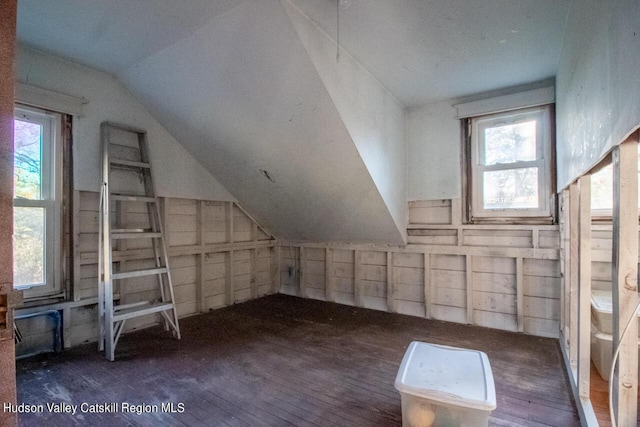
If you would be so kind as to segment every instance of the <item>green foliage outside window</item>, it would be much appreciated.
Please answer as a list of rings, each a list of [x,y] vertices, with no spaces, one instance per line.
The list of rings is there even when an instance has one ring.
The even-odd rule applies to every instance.
[[[45,209],[41,207],[14,207],[14,285],[23,285],[40,284],[44,282],[45,258],[44,254],[45,242]],[[14,199],[20,199],[37,200],[42,199],[42,125],[14,119]]]

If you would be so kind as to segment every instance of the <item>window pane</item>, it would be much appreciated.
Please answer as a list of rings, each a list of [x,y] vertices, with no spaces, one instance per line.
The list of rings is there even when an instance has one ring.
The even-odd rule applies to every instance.
[[[510,209],[539,208],[538,191],[538,168],[534,167],[532,168],[527,168],[484,172],[483,191],[484,198],[483,203],[484,209]]]
[[[591,184],[591,188],[592,192],[591,197],[591,205],[592,209],[612,209],[612,187],[613,189],[612,180],[612,166],[610,165],[592,175]]]
[[[484,165],[492,165],[500,163],[512,163],[520,161],[536,161],[536,120],[515,124],[486,128],[484,132],[484,144],[485,152]]]
[[[591,176],[591,208],[608,210],[612,209],[613,203],[613,196],[612,192],[613,188],[613,176],[612,165],[608,165],[596,173]],[[640,182],[640,149],[638,154],[639,180]],[[638,189],[639,205],[640,209],[640,185]]]
[[[37,207],[14,207],[14,286],[41,284],[45,283],[44,276],[44,272],[45,260],[44,255],[45,243],[45,208]]]
[[[32,123],[14,118],[14,198],[34,199],[37,200],[42,198],[41,190],[42,180],[42,126],[39,124]]]

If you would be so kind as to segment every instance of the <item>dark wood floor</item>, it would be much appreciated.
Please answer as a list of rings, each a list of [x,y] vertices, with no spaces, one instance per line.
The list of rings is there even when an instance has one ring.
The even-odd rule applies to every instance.
[[[590,398],[600,427],[609,427],[612,425],[610,416],[609,403],[608,382],[603,379],[597,370],[593,363],[591,363],[590,388]],[[640,388],[638,391],[638,406],[640,409]],[[640,411],[637,417],[637,425],[640,426]]]
[[[132,413],[92,415],[22,414],[19,419],[22,426],[108,425],[113,426],[204,425],[210,426],[285,425],[393,426],[401,423],[400,398],[394,387],[395,376],[406,347],[415,340],[481,350],[488,354],[495,378],[498,405],[489,422],[495,426],[568,426],[579,425],[576,410],[562,365],[557,341],[474,327],[374,311],[280,295],[274,295],[181,321],[183,341],[174,341],[158,327],[123,336],[116,352],[117,362],[110,363],[95,352],[95,345],[80,346],[56,355],[52,354],[19,361],[17,374],[19,402],[34,404],[50,402],[86,403],[120,402],[158,404],[164,402],[185,403],[184,414],[153,413],[140,416]]]
[[[601,377],[593,363],[591,363],[590,384],[590,398],[600,427],[611,427],[612,424],[609,413],[608,394],[608,382]]]

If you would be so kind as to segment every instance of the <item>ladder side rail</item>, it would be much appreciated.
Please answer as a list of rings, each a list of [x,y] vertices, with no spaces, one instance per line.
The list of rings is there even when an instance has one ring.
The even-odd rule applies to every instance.
[[[115,352],[113,312],[112,249],[112,244],[110,236],[110,223],[109,186],[110,175],[109,152],[109,147],[111,134],[109,124],[102,124],[103,146],[103,182],[105,197],[103,203],[103,210],[101,214],[103,230],[103,252],[104,256],[103,265],[104,281],[103,292],[105,319],[105,354],[108,359],[114,361]]]
[[[147,170],[142,171],[146,197],[147,196],[153,197],[157,203],[157,198],[155,193],[155,189],[153,185],[153,179],[151,173],[151,167]],[[146,134],[142,133],[138,133],[138,141],[140,149],[141,162],[149,163],[149,157],[146,145]],[[147,206],[147,210],[149,218],[149,225],[152,232],[160,232],[162,234],[159,224],[156,220],[155,210],[148,204]],[[168,266],[168,264],[162,265],[160,251],[156,239],[153,239],[154,252],[156,267]]]
[[[104,303],[105,305],[104,284],[104,261],[103,259],[104,255],[103,244],[104,240],[103,219],[104,189],[104,185],[102,182],[101,187],[99,213],[98,217],[99,223],[98,227],[99,231],[98,252],[98,306],[99,328],[98,351],[100,352],[104,351],[105,337],[105,310]]]
[[[110,230],[110,234],[108,237],[111,242],[111,251],[117,251],[121,253],[126,253],[127,245],[126,239],[119,239],[114,242],[113,236],[114,228],[122,227],[126,220],[126,205],[119,201],[115,201],[110,198],[110,193],[106,193],[110,200],[110,210],[112,206],[115,214],[113,226]],[[127,301],[126,294],[126,290],[127,286],[126,282],[122,280],[118,282],[118,288],[117,290],[120,296],[119,305],[126,301]],[[118,272],[126,270],[126,261],[122,260],[116,263]],[[110,140],[109,146],[110,148],[114,147]]]
[[[171,303],[173,304],[173,313],[176,338],[180,339],[181,337],[176,306],[175,296],[173,288],[173,285],[169,263],[168,249],[160,216],[159,209],[159,203],[154,180],[150,172],[149,175],[149,179],[145,181],[145,188],[148,184],[150,192],[156,200],[155,208],[158,230],[162,235],[161,242],[165,265],[167,269],[166,273],[168,282],[168,289]],[[149,150],[148,151],[147,136],[145,132],[139,135],[141,158],[147,163],[152,166]],[[148,169],[151,171],[152,167]]]
[[[155,214],[158,210],[157,203],[147,203],[147,208],[150,226],[153,232],[158,232],[158,225]],[[160,249],[157,241],[164,238],[161,232],[160,234],[161,238],[151,238],[152,242],[156,267],[163,267],[161,257]],[[163,274],[158,274],[157,277],[161,295],[162,302],[167,302],[167,289]],[[165,331],[169,331],[170,325],[165,317],[161,315]],[[145,172],[145,186],[151,172]],[[168,273],[168,264],[165,263],[164,267],[166,267]],[[175,303],[172,299],[171,303]],[[168,286],[169,290],[172,287]]]
[[[118,342],[122,332],[124,329],[124,327],[126,319],[119,321],[115,331],[114,344],[114,349]]]
[[[156,268],[164,267],[168,267],[168,264],[162,262],[162,256],[158,242],[158,238],[151,238],[154,255],[154,260]],[[147,203],[147,210],[149,222],[152,232],[158,232],[158,225],[155,214],[156,210],[156,203]],[[162,274],[158,274],[158,283],[160,288],[162,301],[167,302],[166,298],[165,285]],[[148,172],[145,172],[144,182],[145,180],[145,188],[147,185],[147,181],[150,177]],[[160,238],[161,240],[163,237],[162,233]]]
[[[159,232],[158,222],[156,219],[156,213],[158,209],[158,205],[156,195],[152,183],[152,169],[150,168],[142,171],[145,190],[145,195],[153,197],[156,203],[147,203],[147,210],[150,228],[152,232]],[[146,134],[142,133],[137,133],[138,143],[141,162],[149,163],[149,157],[146,145]],[[154,260],[156,267],[163,267],[160,250],[157,238],[151,238],[154,254]],[[167,289],[163,274],[157,274],[157,279],[162,302],[167,302]],[[165,316],[161,316],[165,331],[169,331],[170,325]],[[165,266],[168,271],[168,264],[165,259]],[[161,232],[161,239],[163,236]],[[173,299],[171,302],[174,303]]]

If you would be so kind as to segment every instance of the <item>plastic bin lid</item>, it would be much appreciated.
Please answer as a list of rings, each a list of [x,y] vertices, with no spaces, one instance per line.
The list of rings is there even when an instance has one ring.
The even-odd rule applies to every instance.
[[[490,411],[496,408],[496,400],[494,380],[487,355],[481,351],[471,350],[419,342],[412,342],[406,351],[396,378],[395,387],[399,392],[435,401],[480,410]]]
[[[591,297],[591,303],[593,308],[599,312],[606,313],[612,313],[612,291],[592,290]],[[640,308],[637,315],[640,316]]]

